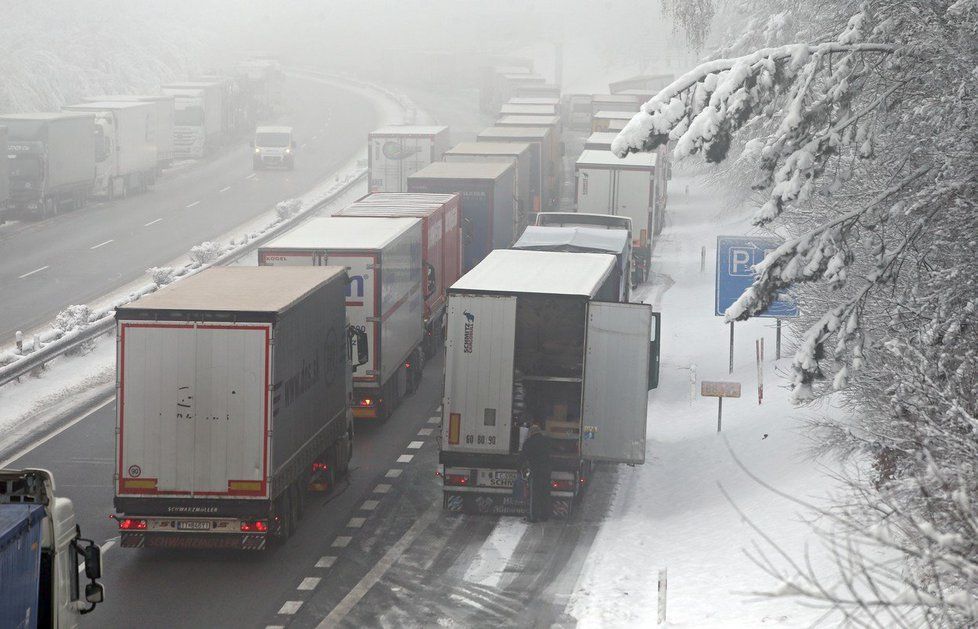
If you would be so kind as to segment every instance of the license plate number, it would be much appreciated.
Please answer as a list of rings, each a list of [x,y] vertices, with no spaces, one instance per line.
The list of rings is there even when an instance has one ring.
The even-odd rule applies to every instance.
[[[479,470],[478,475],[478,484],[483,486],[498,487],[512,487],[515,481],[516,475],[516,471],[506,470]]]
[[[207,521],[177,521],[177,529],[182,530],[211,530],[211,522]]]

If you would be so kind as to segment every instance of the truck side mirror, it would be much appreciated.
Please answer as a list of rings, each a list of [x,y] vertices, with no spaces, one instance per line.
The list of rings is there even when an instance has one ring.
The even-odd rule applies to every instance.
[[[653,337],[649,343],[648,366],[648,389],[651,390],[657,388],[659,379],[660,349],[660,321],[661,313],[653,312],[652,328]]]
[[[88,579],[99,579],[101,576],[101,549],[96,545],[92,544],[84,547],[82,551],[85,562],[85,574]]]
[[[85,601],[94,605],[104,602],[104,589],[102,583],[92,582],[86,585],[85,590]]]

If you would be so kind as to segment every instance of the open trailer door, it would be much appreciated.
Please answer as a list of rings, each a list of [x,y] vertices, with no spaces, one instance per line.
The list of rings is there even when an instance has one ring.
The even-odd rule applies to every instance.
[[[585,363],[585,378],[583,398],[583,421],[582,454],[585,459],[632,464],[644,464],[645,452],[649,371],[650,336],[652,331],[652,311],[650,305],[597,302],[591,302],[588,307],[587,341]]]

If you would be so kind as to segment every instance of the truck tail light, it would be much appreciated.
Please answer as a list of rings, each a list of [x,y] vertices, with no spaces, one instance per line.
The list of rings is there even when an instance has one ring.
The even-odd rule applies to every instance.
[[[552,489],[564,491],[569,491],[573,490],[575,484],[573,480],[569,479],[556,479],[551,481],[551,485]]]
[[[444,481],[445,485],[462,486],[467,486],[469,482],[469,478],[467,475],[459,474],[446,474],[444,477]]]
[[[357,401],[358,406],[365,407],[371,407],[375,405],[375,400],[371,398],[363,398]]]
[[[267,520],[256,520],[254,521],[242,521],[239,529],[243,532],[267,532],[268,528]]]
[[[146,520],[140,519],[125,518],[118,521],[120,531],[121,530],[143,530],[147,529],[147,524]]]

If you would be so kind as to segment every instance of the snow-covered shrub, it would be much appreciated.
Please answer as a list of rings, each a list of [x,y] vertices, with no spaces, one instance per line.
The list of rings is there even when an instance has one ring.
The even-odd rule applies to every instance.
[[[174,280],[175,274],[173,267],[167,266],[162,267],[152,267],[146,270],[152,281],[157,287],[162,287],[170,283]]]
[[[297,214],[301,208],[302,204],[301,200],[296,198],[291,198],[280,202],[276,204],[275,209],[278,217],[282,220],[286,220]]]
[[[188,254],[194,266],[197,267],[203,266],[219,258],[223,254],[223,249],[220,244],[210,241],[206,241],[191,248]]]
[[[64,334],[86,327],[92,322],[93,311],[88,305],[71,305],[64,309],[57,315],[53,324],[55,328]]]

